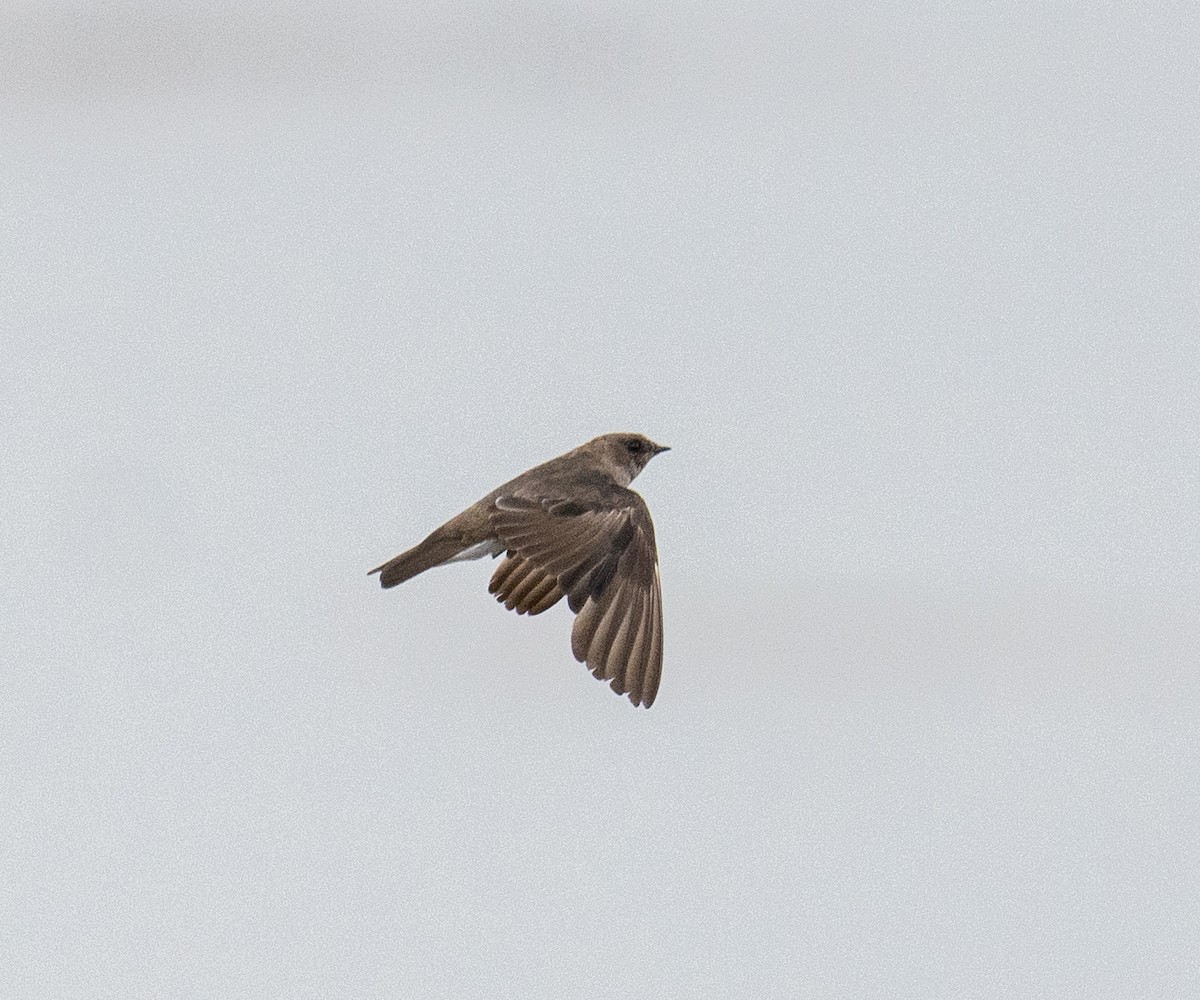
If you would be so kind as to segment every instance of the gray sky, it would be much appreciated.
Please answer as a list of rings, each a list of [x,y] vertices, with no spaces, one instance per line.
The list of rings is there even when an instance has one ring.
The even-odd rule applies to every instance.
[[[3,334],[0,641],[9,691],[0,708],[0,994],[17,996],[346,997],[443,996],[1176,997],[1200,992],[1200,771],[1200,464],[1199,17],[1186,5],[835,8],[798,15],[788,3],[732,15],[718,5],[423,4],[326,4],[8,4],[0,15],[0,330]],[[506,478],[596,433],[635,429],[675,447],[637,480],[658,527],[667,629],[663,688],[648,714],[615,697],[571,660],[565,607],[529,622],[494,605],[479,563],[439,570],[385,594],[364,574]]]

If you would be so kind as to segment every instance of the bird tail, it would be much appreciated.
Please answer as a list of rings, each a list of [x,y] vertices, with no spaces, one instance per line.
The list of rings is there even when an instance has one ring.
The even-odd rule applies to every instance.
[[[391,588],[433,567],[456,561],[479,558],[485,555],[495,555],[500,551],[491,540],[465,544],[462,538],[444,534],[440,528],[419,544],[370,571],[368,575],[379,574],[382,588]]]

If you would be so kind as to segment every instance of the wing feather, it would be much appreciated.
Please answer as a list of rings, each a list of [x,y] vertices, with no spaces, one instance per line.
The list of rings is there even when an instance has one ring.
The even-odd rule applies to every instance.
[[[652,628],[649,653],[646,663],[646,672],[642,683],[641,702],[646,708],[650,707],[655,699],[660,682],[663,654],[663,639],[661,593],[657,564],[654,569],[654,583],[651,593],[651,620]]]
[[[489,585],[489,591],[510,610],[515,610],[519,614],[539,614],[555,604],[564,596],[554,577],[536,564],[515,555],[509,555],[496,570]]]
[[[493,577],[489,589],[505,606],[520,613],[538,614],[565,596],[576,617],[572,632],[572,653],[600,679],[609,680],[614,691],[628,695],[633,704],[649,706],[657,693],[662,657],[661,598],[653,525],[643,499],[632,491],[615,486],[600,500],[588,503],[556,496],[534,497],[525,495],[497,496],[491,516],[495,534],[508,555]]]
[[[639,605],[635,628],[629,630],[632,634],[627,656],[628,662],[626,681],[632,698],[636,694],[640,694],[641,688],[646,671],[646,659],[649,649],[651,607],[653,599],[651,593],[642,588],[639,594]]]
[[[527,597],[525,602],[526,612],[530,615],[537,615],[547,610],[560,600],[564,595],[553,576],[547,575],[544,579],[542,585],[533,593]]]
[[[548,576],[535,564],[531,562],[526,562],[527,569],[523,573],[519,582],[511,588],[505,604],[510,610],[524,606],[530,595],[539,590]]]

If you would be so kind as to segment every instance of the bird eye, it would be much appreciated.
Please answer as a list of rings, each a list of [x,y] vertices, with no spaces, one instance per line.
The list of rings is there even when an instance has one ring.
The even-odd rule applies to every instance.
[[[631,439],[626,442],[626,449],[632,454],[639,454],[643,449],[643,443],[636,439]]]

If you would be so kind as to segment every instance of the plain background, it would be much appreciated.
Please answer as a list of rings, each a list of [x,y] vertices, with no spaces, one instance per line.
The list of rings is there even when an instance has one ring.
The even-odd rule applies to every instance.
[[[1200,18],[1191,4],[793,5],[494,3],[16,3],[0,12],[0,334],[0,554],[0,994],[15,997],[1178,997],[1200,994],[1200,628],[1200,347]],[[633,710],[571,660],[565,607],[531,621],[507,613],[486,595],[487,565],[459,564],[383,594],[366,572],[511,475],[604,431],[629,429],[674,446],[638,479],[658,525],[667,629],[664,680],[652,711]]]

